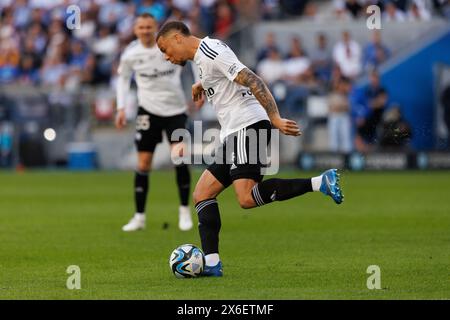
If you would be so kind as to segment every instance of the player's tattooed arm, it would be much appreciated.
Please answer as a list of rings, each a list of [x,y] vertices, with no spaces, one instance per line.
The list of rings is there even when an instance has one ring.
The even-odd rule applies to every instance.
[[[266,111],[273,126],[278,129],[283,133],[287,135],[292,135],[296,136],[301,134],[300,130],[295,121],[281,118],[278,109],[277,105],[270,91],[262,79],[249,69],[245,68],[239,72],[234,81],[244,86],[249,88],[252,93],[264,108]]]
[[[280,117],[277,105],[272,95],[267,87],[260,77],[253,72],[247,68],[240,71],[234,81],[250,89],[252,93],[265,109],[270,119],[273,120]]]

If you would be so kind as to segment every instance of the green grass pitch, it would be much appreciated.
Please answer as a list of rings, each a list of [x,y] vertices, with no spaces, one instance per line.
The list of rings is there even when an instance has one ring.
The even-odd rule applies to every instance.
[[[148,208],[147,230],[135,233],[123,233],[120,228],[133,214],[132,172],[101,172],[93,173],[46,172],[0,173],[0,299],[450,299],[450,172],[343,173],[343,187],[346,198],[343,205],[337,207],[330,198],[317,193],[247,211],[239,208],[233,190],[226,190],[219,198],[222,221],[220,245],[224,269],[224,278],[176,279],[169,269],[168,258],[173,249],[184,242],[200,245],[198,231],[180,232],[177,227],[178,199],[173,171],[152,172]],[[81,270],[81,290],[68,290],[66,268],[77,264]],[[381,272],[381,290],[369,290],[366,285],[369,265],[379,265]],[[281,177],[305,177],[314,174],[297,171],[281,172]],[[194,172],[193,185],[197,180],[200,172]]]

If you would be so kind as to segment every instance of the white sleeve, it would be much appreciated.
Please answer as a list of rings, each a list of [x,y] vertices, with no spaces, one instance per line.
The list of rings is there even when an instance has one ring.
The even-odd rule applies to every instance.
[[[124,109],[126,106],[126,100],[130,90],[131,77],[133,73],[133,70],[129,62],[122,57],[118,69],[118,76],[116,92],[117,100],[117,110]]]
[[[239,61],[239,60],[231,49],[228,49],[223,51],[212,61],[216,68],[231,81],[234,81],[239,72],[247,67]]]

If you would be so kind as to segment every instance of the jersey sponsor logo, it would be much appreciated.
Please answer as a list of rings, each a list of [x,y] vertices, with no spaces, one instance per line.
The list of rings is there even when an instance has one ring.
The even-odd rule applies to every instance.
[[[169,76],[175,73],[175,70],[173,69],[163,71],[159,71],[156,69],[154,69],[154,73],[153,74],[149,74],[141,73],[139,75],[144,78],[152,79],[161,78],[159,77]]]

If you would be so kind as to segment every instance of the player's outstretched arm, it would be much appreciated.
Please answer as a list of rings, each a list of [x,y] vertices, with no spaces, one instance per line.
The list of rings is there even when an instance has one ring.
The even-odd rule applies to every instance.
[[[297,136],[301,134],[299,127],[295,121],[281,118],[277,105],[270,91],[262,79],[249,69],[245,68],[239,72],[234,81],[244,86],[249,88],[252,93],[265,109],[273,126],[281,131],[283,134],[288,135]]]

